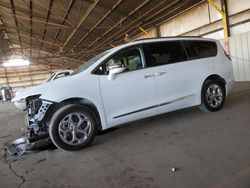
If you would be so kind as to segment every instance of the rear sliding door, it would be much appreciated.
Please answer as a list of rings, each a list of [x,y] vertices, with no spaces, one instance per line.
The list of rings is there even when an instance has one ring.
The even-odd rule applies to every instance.
[[[201,88],[197,88],[196,80],[199,73],[198,62],[188,61],[187,55],[183,46],[182,41],[166,41],[164,42],[159,42],[149,43],[144,45],[144,53],[146,57],[146,62],[148,67],[152,67],[155,75],[157,90],[158,109],[160,113],[162,113],[195,105],[197,102],[196,98],[197,92]]]

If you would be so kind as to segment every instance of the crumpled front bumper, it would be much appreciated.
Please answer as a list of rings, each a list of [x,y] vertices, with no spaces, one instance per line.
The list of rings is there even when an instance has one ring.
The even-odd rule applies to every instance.
[[[37,151],[41,149],[46,147],[52,143],[50,139],[48,131],[48,127],[45,120],[46,120],[46,115],[47,111],[49,108],[53,103],[39,98],[34,98],[29,101],[24,100],[25,104],[26,118],[26,128],[22,131],[25,131],[25,136],[9,142],[5,143],[5,149],[12,155],[17,155],[19,156],[24,154],[25,153]],[[18,102],[20,101],[16,101],[14,102]]]

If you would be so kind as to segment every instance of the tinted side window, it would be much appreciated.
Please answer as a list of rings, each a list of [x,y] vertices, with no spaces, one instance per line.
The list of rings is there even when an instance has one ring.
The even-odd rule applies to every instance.
[[[189,59],[194,59],[205,58],[212,57],[217,55],[217,46],[215,42],[209,41],[183,41],[184,46],[188,55]]]
[[[132,49],[123,53],[116,55],[107,61],[106,66],[106,70],[109,70],[109,67],[116,65],[122,66],[126,68],[126,71],[130,71],[140,69],[142,68],[142,63],[140,53],[141,52],[137,49]]]
[[[136,48],[128,50],[127,50],[121,53],[116,54],[98,68],[96,71],[97,74],[107,74],[109,73],[109,69],[114,66],[118,66],[125,67],[125,71],[131,71],[136,70],[144,68],[143,67],[140,50]]]
[[[184,50],[181,44],[181,42],[177,41],[170,41],[166,42],[162,42],[145,44],[144,46],[144,50],[147,62],[147,64],[150,68],[152,66],[156,66],[174,63],[187,60],[187,58]]]

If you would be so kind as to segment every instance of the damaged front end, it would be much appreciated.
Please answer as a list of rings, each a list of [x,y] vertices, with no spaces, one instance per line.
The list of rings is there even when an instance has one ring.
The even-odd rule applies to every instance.
[[[45,146],[51,144],[48,131],[48,118],[45,117],[49,115],[49,110],[54,102],[47,101],[39,98],[41,96],[39,95],[34,95],[36,96],[31,96],[26,98],[24,102],[26,103],[24,111],[26,112],[26,125],[23,129],[24,133],[24,137],[15,140],[7,143],[5,144],[5,148],[8,150],[11,155],[19,155],[19,156],[27,152],[36,151],[40,148]]]
[[[26,128],[29,133],[29,136],[30,138],[43,136],[44,135],[48,135],[48,127],[45,116],[49,108],[52,104],[52,102],[40,99],[38,96],[33,96],[31,97],[26,99],[26,121],[27,119],[26,125],[27,123]]]

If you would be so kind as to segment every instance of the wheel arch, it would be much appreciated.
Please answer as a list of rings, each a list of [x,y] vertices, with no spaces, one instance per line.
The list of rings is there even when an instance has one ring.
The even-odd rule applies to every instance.
[[[213,74],[209,76],[204,80],[202,87],[203,88],[204,83],[208,80],[213,80],[217,81],[223,85],[225,92],[226,90],[226,80],[220,76],[216,74]]]
[[[75,104],[82,105],[86,107],[92,112],[93,112],[94,117],[97,123],[98,129],[99,130],[101,131],[103,128],[102,129],[101,117],[99,111],[97,109],[96,105],[91,101],[85,98],[69,98],[57,103],[56,102],[50,110],[50,113],[49,113],[51,117],[53,116],[56,111],[67,104]]]
[[[217,74],[213,74],[209,76],[203,81],[200,93],[200,99],[202,104],[202,92],[204,85],[207,80],[213,80],[217,81],[222,84],[223,88],[225,91],[226,93],[226,80],[219,75]]]

